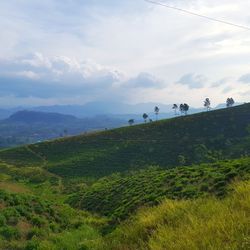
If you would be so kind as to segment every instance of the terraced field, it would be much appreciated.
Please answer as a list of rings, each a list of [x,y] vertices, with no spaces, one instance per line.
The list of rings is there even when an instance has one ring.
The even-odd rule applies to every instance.
[[[182,167],[166,170],[152,167],[146,170],[143,170],[125,175],[117,174],[101,179],[82,191],[75,194],[67,201],[74,207],[80,208],[109,217],[114,220],[127,218],[139,208],[145,206],[150,206],[158,204],[166,198],[174,200],[187,199],[194,199],[211,195],[218,197],[224,197],[228,192],[229,184],[234,180],[244,180],[250,178],[250,158],[242,158],[236,160]]]

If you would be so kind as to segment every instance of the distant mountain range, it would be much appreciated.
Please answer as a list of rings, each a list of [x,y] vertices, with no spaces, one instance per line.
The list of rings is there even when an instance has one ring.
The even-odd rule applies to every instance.
[[[0,109],[0,119],[5,119],[14,113],[21,110],[26,110],[44,112],[65,114],[66,115],[72,115],[79,118],[94,117],[98,115],[106,115],[114,117],[118,117],[123,119],[136,118],[140,118],[141,121],[141,115],[146,112],[147,113],[153,115],[154,106],[158,106],[160,109],[160,114],[159,118],[166,118],[173,117],[174,114],[172,108],[172,104],[170,105],[163,104],[157,103],[150,103],[130,104],[107,102],[91,102],[84,105],[63,105],[45,106],[31,107],[27,108],[23,107],[18,107],[7,109]],[[190,114],[196,113],[204,111],[204,108],[194,108],[190,107]],[[214,108],[215,109],[221,108],[225,107],[225,104],[221,104]]]
[[[35,111],[29,111],[25,110],[23,111],[19,111],[13,114],[8,118],[0,121],[0,148],[7,147],[15,146],[25,144],[33,143],[56,138],[79,134],[91,131],[96,131],[120,127],[127,124],[126,120],[120,118],[110,117],[103,115],[96,116],[88,118],[78,118],[72,115],[68,115],[56,113],[41,112]]]
[[[10,123],[18,122],[16,123],[20,122],[30,124],[39,123],[52,124],[77,122],[78,120],[79,119],[74,116],[70,115],[59,114],[57,113],[50,113],[31,111],[26,110],[22,111],[19,111],[13,114],[7,119],[6,118],[6,122],[12,122]]]

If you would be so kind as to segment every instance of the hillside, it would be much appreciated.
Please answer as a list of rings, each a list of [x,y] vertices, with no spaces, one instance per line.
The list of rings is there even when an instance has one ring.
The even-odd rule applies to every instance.
[[[0,249],[4,250],[21,249],[25,250],[40,249],[92,249],[95,244],[94,240],[98,243],[98,238],[102,238],[97,229],[101,227],[106,221],[90,215],[90,214],[75,210],[66,205],[58,204],[38,197],[33,195],[27,194],[12,193],[4,191],[0,189]]]
[[[103,132],[84,135],[12,149],[0,151],[0,160],[15,165],[22,166],[26,165],[33,166],[33,165],[46,167],[50,172],[63,177],[87,176],[96,178],[114,173],[140,169],[148,166],[155,165],[166,168],[183,165],[189,165],[195,163],[212,162],[229,158],[236,158],[250,153],[249,127],[250,121],[250,104],[245,104],[237,107],[175,118],[131,127],[127,127]]]
[[[116,175],[102,179],[90,186],[82,185],[82,192],[77,192],[72,196],[65,195],[65,190],[70,191],[68,184],[61,190],[56,188],[58,184],[51,180],[52,185],[48,185],[46,178],[37,182],[38,178],[32,179],[35,174],[34,169],[21,176],[22,168],[14,170],[12,166],[2,166],[0,177],[0,249],[31,250],[35,249],[44,250],[51,249],[64,250],[121,250],[125,249],[134,250],[164,250],[169,248],[178,250],[187,249],[221,249],[244,250],[249,248],[249,203],[249,172],[249,158],[242,158],[237,160],[179,168],[168,170],[153,168],[124,175]],[[90,211],[108,215],[111,221],[86,212],[71,208],[62,201],[69,196],[70,203],[75,207],[85,208]],[[42,176],[47,173],[40,173]]]
[[[0,249],[9,250],[53,249],[58,250],[104,250],[139,250],[172,249],[230,249],[249,249],[249,204],[250,150],[249,119],[250,103],[238,107],[186,116],[135,126],[67,138],[0,151]]]
[[[117,174],[100,179],[92,185],[73,195],[68,202],[74,207],[83,209],[109,217],[114,220],[127,218],[130,215],[137,209],[144,206],[150,206],[158,204],[166,198],[178,200],[181,199],[194,199],[211,195],[218,197],[224,197],[228,192],[228,186],[234,179],[241,180],[250,178],[250,158],[243,158],[235,160],[222,162],[218,162],[211,164],[205,164],[174,168],[174,169],[165,170],[157,168],[152,168],[130,173],[125,175]]]
[[[250,206],[250,181],[235,183],[232,187],[234,190],[230,196],[222,200],[220,200],[210,197],[205,199],[172,201],[167,199],[158,206],[151,208],[144,208],[120,226],[110,235],[105,238],[105,243],[102,249],[117,250],[164,250],[168,249],[175,250],[191,250],[195,249],[200,250],[206,249],[215,250],[246,250],[250,248],[249,216]]]

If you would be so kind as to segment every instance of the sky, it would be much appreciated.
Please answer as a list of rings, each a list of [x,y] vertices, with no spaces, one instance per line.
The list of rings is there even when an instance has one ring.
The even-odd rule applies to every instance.
[[[250,102],[250,31],[189,15],[140,0],[12,0],[5,1],[1,0],[0,8],[0,107],[15,106],[31,106],[64,104],[82,104],[95,101],[102,102],[142,103],[151,102],[168,104],[186,102],[195,107],[202,106],[204,98],[209,97],[213,106],[225,102],[227,97],[232,97],[238,102]],[[250,1],[242,0],[169,0],[159,2],[219,19],[250,27]]]

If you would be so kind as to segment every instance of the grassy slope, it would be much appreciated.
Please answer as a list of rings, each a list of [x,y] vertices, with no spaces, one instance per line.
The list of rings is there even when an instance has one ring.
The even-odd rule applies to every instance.
[[[212,194],[222,198],[227,192],[228,184],[235,179],[245,179],[249,178],[250,170],[250,158],[243,158],[241,159],[209,164],[205,164],[182,167],[166,170],[155,168],[151,168],[132,173],[125,175],[118,174],[103,178],[96,182],[92,186],[83,189],[83,191],[77,193],[69,199],[69,203],[73,206],[113,218],[114,220],[127,218],[131,214],[139,207],[157,204],[165,198],[174,199],[192,199]]]
[[[234,184],[234,192],[229,196],[222,200],[211,198],[183,201],[175,201],[167,200],[156,207],[143,209],[129,220],[119,227],[110,235],[106,239],[106,244],[102,249],[117,250],[162,250],[169,249],[173,250],[208,249],[213,250],[217,249],[224,250],[228,249],[233,250],[243,250],[250,249],[250,231],[249,227],[250,217],[250,181]]]
[[[12,149],[8,150],[0,151],[0,161],[19,166],[42,166],[48,168],[49,171],[60,176],[69,177],[81,176],[98,177],[108,175],[115,172],[121,172],[145,167],[151,165],[158,165],[165,168],[186,164],[205,162],[210,162],[217,159],[236,158],[242,155],[249,155],[250,141],[246,139],[248,134],[247,129],[250,123],[250,104],[246,104],[238,107],[193,115],[136,126],[117,129],[85,136],[80,136]]]

